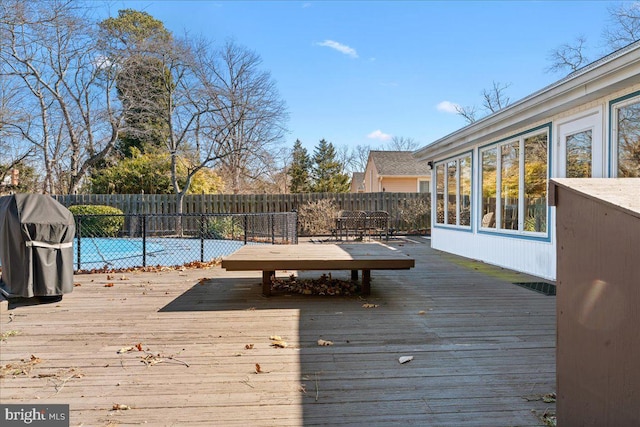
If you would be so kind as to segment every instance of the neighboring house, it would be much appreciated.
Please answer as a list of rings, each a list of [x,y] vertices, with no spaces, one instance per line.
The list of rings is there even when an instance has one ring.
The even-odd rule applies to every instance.
[[[350,192],[353,193],[363,193],[364,191],[364,172],[353,172],[353,174],[351,182]]]
[[[14,191],[19,184],[19,169],[15,168],[0,181],[0,193],[10,192]]]
[[[556,276],[555,208],[550,206],[547,195],[549,178],[558,177],[640,177],[640,42],[636,42],[576,71],[555,83],[489,116],[477,121],[418,150],[414,154],[418,159],[433,166],[431,243],[434,248],[553,280]]]
[[[364,175],[364,192],[417,192],[430,193],[431,170],[425,162],[420,162],[413,156],[411,151],[376,151],[372,150],[369,155],[366,168]]]

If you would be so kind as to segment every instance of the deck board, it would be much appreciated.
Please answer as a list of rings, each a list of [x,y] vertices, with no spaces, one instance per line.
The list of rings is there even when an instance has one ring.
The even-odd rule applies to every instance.
[[[0,343],[0,365],[19,362],[33,355],[42,359],[27,374],[0,378],[1,403],[70,403],[72,426],[140,425],[301,426],[317,425],[544,426],[537,416],[554,407],[538,398],[555,390],[555,299],[451,263],[448,257],[430,248],[427,240],[389,242],[399,252],[417,260],[413,270],[379,271],[373,278],[372,294],[367,297],[280,296],[266,299],[260,295],[260,272],[231,272],[220,269],[117,274],[107,280],[106,274],[76,275],[77,287],[58,304],[13,307],[0,316],[0,332],[17,331]],[[116,353],[121,348],[139,343],[148,353],[174,357],[190,365],[161,363],[149,367],[140,361],[145,352]],[[271,348],[270,335],[280,335],[288,344],[288,348]],[[114,403],[130,405],[132,410],[112,411]],[[398,356],[413,355],[413,361],[400,366]],[[333,340],[334,346],[319,347],[317,339]],[[376,308],[364,308],[363,303],[377,304]],[[255,363],[265,372],[255,374]],[[60,384],[76,372],[79,376]]]

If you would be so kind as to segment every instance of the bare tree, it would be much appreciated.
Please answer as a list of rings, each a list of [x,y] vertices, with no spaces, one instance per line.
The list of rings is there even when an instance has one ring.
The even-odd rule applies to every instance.
[[[603,38],[610,50],[616,50],[640,39],[640,2],[622,2],[608,7],[610,25],[603,32]]]
[[[261,58],[255,53],[231,41],[225,44],[219,53],[220,60],[210,70],[216,78],[218,107],[220,108],[220,118],[231,132],[218,148],[226,155],[221,156],[222,167],[231,178],[231,186],[234,193],[241,192],[241,176],[252,178],[260,175],[261,169],[267,165],[270,158],[267,154],[281,141],[286,129],[285,124],[288,117],[285,105],[279,95],[274,82],[269,73],[260,69]]]
[[[49,2],[22,2],[18,0],[6,0],[1,5],[0,39],[2,44],[0,51],[0,71],[2,77],[20,82],[22,102],[20,109],[25,121],[11,121],[11,125],[18,130],[24,143],[35,147],[45,174],[43,192],[75,192],[91,169],[111,151],[117,138],[121,122],[121,112],[115,97],[115,65],[101,58],[95,46],[91,23],[82,16],[71,1],[54,0]]]
[[[393,136],[390,142],[385,145],[385,150],[396,151],[412,151],[418,148],[419,144],[420,143],[413,138],[409,137]]]
[[[356,145],[350,157],[350,163],[349,165],[352,171],[357,172],[365,172],[371,147],[370,145]]]
[[[215,67],[216,59],[206,40],[192,40],[184,39],[174,41],[171,51],[164,53],[162,67],[166,69],[164,86],[167,102],[163,102],[164,111],[163,116],[169,130],[165,144],[171,159],[171,175],[172,183],[177,199],[178,213],[182,213],[183,201],[195,174],[203,168],[216,166],[222,159],[231,153],[224,148],[238,122],[225,122],[221,114],[224,108],[220,98],[218,83],[212,71]],[[187,171],[181,174],[180,169]]]
[[[607,51],[600,55],[604,55],[610,52],[621,48],[640,39],[640,2],[622,2],[613,4],[608,7],[609,19],[608,17],[609,24],[604,30],[602,34],[603,44],[607,46]],[[571,73],[588,64],[589,60],[586,54],[587,50],[587,39],[583,36],[579,36],[571,43],[564,43],[549,53],[549,59],[551,64],[546,70],[550,72],[562,72]]]
[[[491,88],[482,90],[482,104],[481,108],[485,115],[494,113],[506,107],[510,104],[510,99],[505,92],[511,85],[510,83],[504,84],[494,81]],[[457,113],[461,116],[470,124],[478,120],[479,111],[480,109],[476,106],[467,106],[469,107],[456,106]]]
[[[493,81],[491,89],[484,89],[482,93],[483,99],[482,106],[484,110],[490,113],[494,113],[506,107],[510,104],[510,98],[506,95],[505,90],[511,86],[511,83],[503,84]]]
[[[9,79],[2,78],[0,81],[0,183],[15,168],[24,162],[33,155],[33,147],[27,144],[23,144],[19,129],[13,124],[17,122],[22,122],[25,118],[18,107],[21,104],[19,88],[8,86],[13,82]]]
[[[550,72],[566,72],[570,73],[580,68],[590,62],[585,54],[586,47],[586,38],[582,35],[577,37],[572,44],[566,43],[561,45],[549,53],[549,58],[551,65],[546,69]]]
[[[468,124],[473,123],[477,120],[478,114],[478,107],[474,105],[472,106],[464,106],[456,105],[455,107],[457,114],[463,117]]]

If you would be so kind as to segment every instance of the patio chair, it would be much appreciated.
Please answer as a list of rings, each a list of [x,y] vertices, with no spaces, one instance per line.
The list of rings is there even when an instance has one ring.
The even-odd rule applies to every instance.
[[[366,224],[367,233],[370,239],[372,234],[377,234],[381,241],[384,234],[385,240],[389,240],[389,216],[388,212],[384,211],[375,211],[367,213],[367,220]]]
[[[351,231],[356,239],[362,239],[364,233],[366,217],[366,213],[362,211],[342,211],[336,220],[337,224],[336,223],[337,234],[341,240],[343,233],[347,241]]]
[[[491,228],[495,227],[495,216],[494,212],[489,212],[483,216],[481,223],[481,227],[484,228]]]

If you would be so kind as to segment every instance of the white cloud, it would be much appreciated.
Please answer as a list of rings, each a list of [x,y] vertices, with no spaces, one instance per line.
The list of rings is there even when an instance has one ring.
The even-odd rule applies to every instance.
[[[449,101],[441,101],[437,106],[437,110],[443,112],[457,114],[460,107],[459,104],[454,103]]]
[[[316,44],[320,46],[327,47],[331,48],[354,58],[358,58],[358,54],[357,54],[356,50],[348,46],[332,40],[326,40]]]
[[[302,8],[308,8],[312,6],[313,5],[309,2],[306,2],[302,4]]]
[[[387,141],[391,139],[392,135],[387,134],[383,133],[380,129],[374,131],[367,135],[367,138],[372,139],[376,139],[382,141]]]

